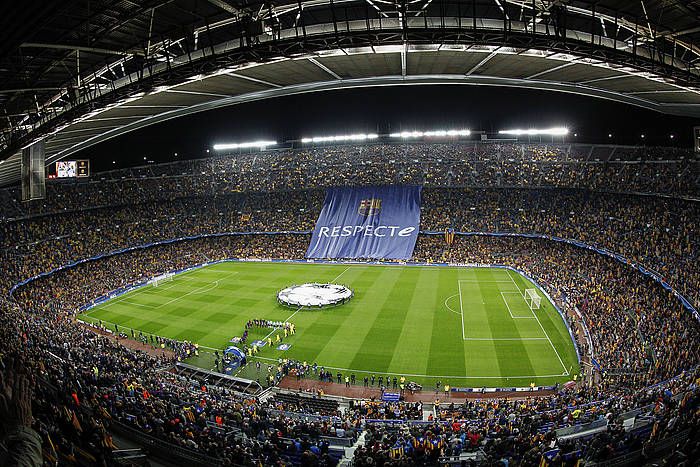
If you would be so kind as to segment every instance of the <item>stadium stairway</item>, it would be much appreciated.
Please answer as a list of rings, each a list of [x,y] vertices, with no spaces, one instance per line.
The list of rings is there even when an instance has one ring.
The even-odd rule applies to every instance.
[[[352,460],[354,456],[354,453],[359,446],[364,445],[366,436],[366,432],[362,431],[356,442],[351,446],[344,449],[344,456],[340,460],[337,467],[348,467],[352,465]]]
[[[112,454],[115,464],[121,466],[128,466],[130,467],[141,466],[153,467],[161,465],[156,462],[148,458],[148,456],[139,448],[135,448],[133,449],[121,449],[113,451]]]
[[[178,466],[178,460],[156,450],[150,451],[141,444],[135,442],[131,439],[118,433],[113,433],[113,440],[115,444],[119,449],[113,452],[114,461],[115,465],[122,466],[172,467]]]

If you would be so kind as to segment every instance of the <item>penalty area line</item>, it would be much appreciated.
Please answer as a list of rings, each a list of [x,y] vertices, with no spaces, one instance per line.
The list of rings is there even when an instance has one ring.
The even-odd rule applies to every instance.
[[[525,296],[520,288],[520,287],[515,281],[510,273],[510,269],[506,269],[506,274],[507,274],[509,278],[516,287],[518,290],[518,292],[521,296]]]
[[[511,283],[511,281],[507,280],[490,280],[470,279],[459,279],[460,282],[474,283],[481,284],[488,284],[507,283]]]
[[[201,293],[212,290],[216,287],[219,281],[229,277],[233,275],[238,274],[238,271],[235,271],[217,280],[196,288],[184,294],[167,301],[155,307],[155,309],[158,309],[182,299],[192,294]],[[207,290],[201,290],[205,288]],[[214,287],[211,286],[214,285]]]
[[[445,299],[444,304],[447,309],[453,313],[460,315],[460,312],[455,311],[453,308],[448,305],[448,301],[458,295],[456,294],[450,296]]]
[[[514,319],[534,319],[534,316],[514,316],[507,300],[505,299],[504,292],[501,292],[501,295],[502,299],[506,305],[507,308],[511,318]],[[520,295],[519,293],[515,292],[508,292],[511,294],[516,294]],[[522,296],[519,297],[522,299]]]
[[[554,352],[562,367],[565,375],[569,375],[571,373],[567,369],[562,359],[548,334],[544,328],[537,315],[535,310],[529,307],[531,311],[533,316],[537,322],[541,329]],[[520,292],[520,288],[514,280],[510,273],[510,269],[506,269],[506,272]],[[524,297],[524,293],[522,296]]]
[[[464,338],[465,341],[541,341],[548,340],[544,337],[518,337],[514,338]]]

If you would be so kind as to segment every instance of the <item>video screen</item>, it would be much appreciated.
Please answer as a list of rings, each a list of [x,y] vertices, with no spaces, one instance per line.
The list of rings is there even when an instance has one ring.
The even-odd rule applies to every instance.
[[[56,164],[56,172],[57,178],[72,178],[77,176],[77,166],[76,161],[58,161]]]

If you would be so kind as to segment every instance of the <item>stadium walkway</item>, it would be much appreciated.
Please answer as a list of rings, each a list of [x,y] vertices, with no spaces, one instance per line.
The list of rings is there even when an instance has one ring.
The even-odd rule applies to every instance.
[[[361,385],[352,385],[348,388],[343,384],[317,381],[317,379],[304,379],[298,380],[293,376],[287,376],[281,380],[278,386],[285,389],[307,392],[317,392],[321,389],[325,394],[356,399],[380,399],[382,394],[380,389],[376,386],[365,387]],[[425,390],[413,393],[405,390],[404,399],[408,402],[416,402],[433,403],[437,399],[441,402],[449,402],[453,401],[458,403],[466,399],[485,399],[489,398],[498,399],[506,398],[515,399],[524,399],[535,396],[545,396],[552,395],[556,391],[516,392],[512,391],[506,392],[451,392],[447,394],[441,390],[437,393],[433,390]],[[387,392],[398,392],[398,390],[388,389]]]

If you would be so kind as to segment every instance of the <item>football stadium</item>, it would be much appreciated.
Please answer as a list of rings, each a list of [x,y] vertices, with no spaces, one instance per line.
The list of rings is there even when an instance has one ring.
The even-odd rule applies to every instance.
[[[612,0],[126,0],[3,4],[0,83],[0,466],[39,466],[397,466],[582,467],[700,466],[700,1]]]

